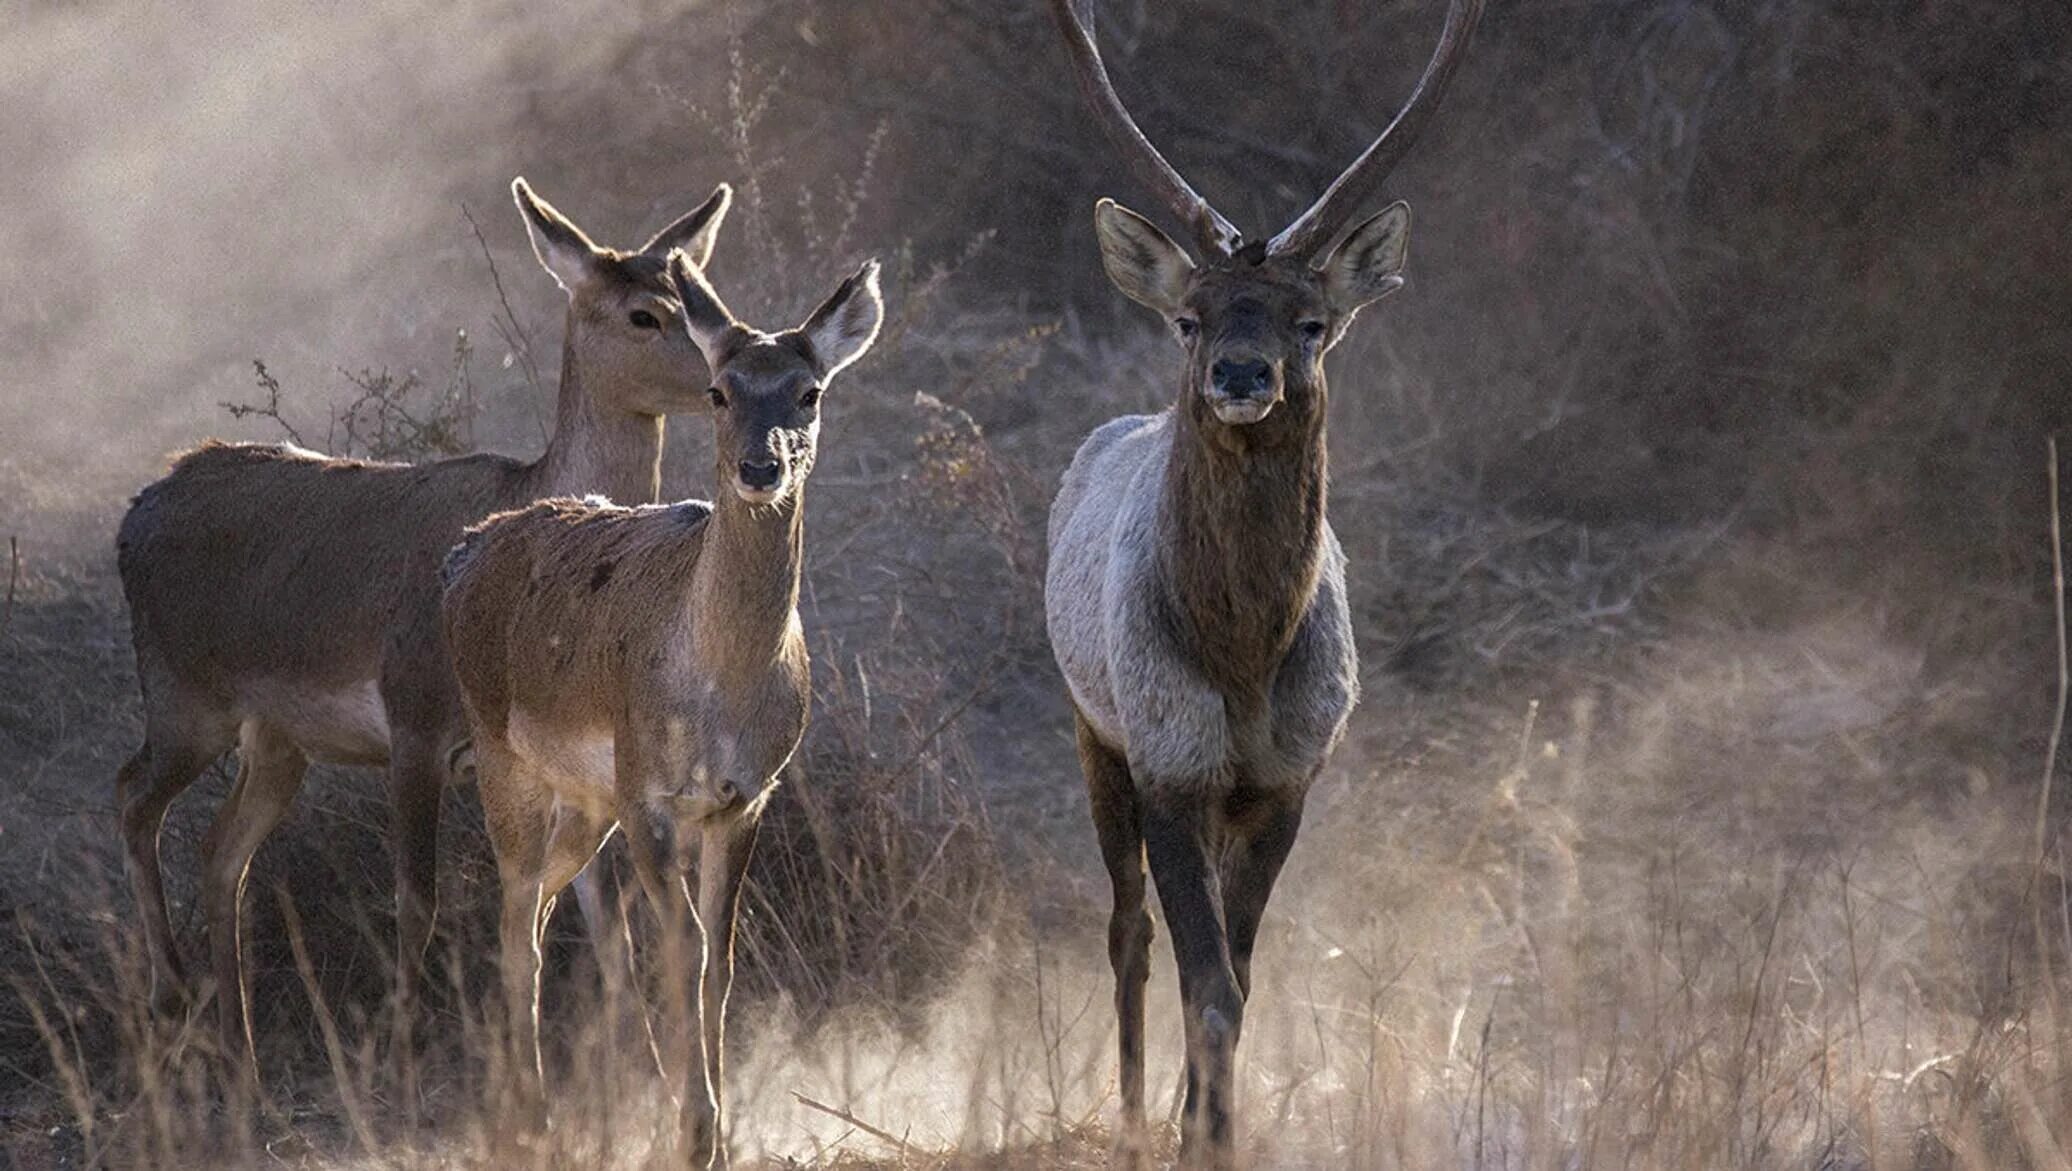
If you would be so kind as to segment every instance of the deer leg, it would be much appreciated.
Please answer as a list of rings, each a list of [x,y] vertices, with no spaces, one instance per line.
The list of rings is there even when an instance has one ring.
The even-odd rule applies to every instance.
[[[739,815],[724,815],[706,820],[702,831],[699,864],[698,914],[708,937],[700,983],[700,1018],[704,1078],[714,1113],[692,1134],[691,1156],[692,1166],[726,1166],[724,1096],[724,1051],[725,1013],[734,972],[733,942],[741,893],[759,829],[760,809]],[[693,1100],[702,1102],[708,1096],[694,1093]]]
[[[712,1146],[710,1128],[717,1113],[704,1064],[698,1009],[704,997],[702,983],[707,961],[707,933],[687,878],[694,843],[702,847],[697,835],[701,819],[681,817],[669,803],[649,801],[650,792],[676,792],[682,787],[673,780],[691,775],[679,736],[667,729],[647,728],[629,718],[615,732],[615,799],[630,858],[658,924],[661,948],[659,1002],[664,1026],[657,1049],[665,1083],[678,1093],[679,1135],[686,1157],[709,1159]]]
[[[709,1119],[716,1113],[703,1072],[702,1040],[696,1026],[694,1005],[702,999],[700,983],[704,966],[705,934],[692,893],[677,859],[677,828],[670,820],[647,809],[643,802],[627,806],[622,800],[621,824],[627,834],[628,851],[648,903],[657,920],[661,956],[658,997],[664,1026],[656,1045],[656,1058],[667,1084],[677,1096],[685,1151],[696,1151],[696,1119]],[[621,769],[627,768],[626,754],[621,754]]]
[[[637,1017],[641,1041],[654,1059],[658,1076],[664,1068],[636,961],[627,904],[637,884],[625,882],[606,850],[617,823],[606,823],[604,840],[572,882],[599,980],[600,1005],[616,1029],[630,1009]]]
[[[1259,799],[1255,807],[1244,809],[1224,864],[1222,891],[1232,964],[1241,996],[1248,1000],[1251,989],[1251,960],[1263,912],[1299,830],[1303,806],[1302,795],[1275,795]]]
[[[556,802],[545,847],[541,881],[542,901],[535,929],[535,951],[543,949],[545,932],[560,892],[576,883],[579,904],[585,897],[586,886],[580,879],[591,872],[590,867],[599,850],[614,830],[616,823],[608,817],[600,817],[583,809]],[[585,918],[603,914],[603,909],[584,906]],[[592,890],[589,897],[600,897]]]
[[[630,943],[625,922],[607,886],[608,859],[601,853],[592,857],[570,882],[584,925],[585,934],[602,983],[609,992],[616,988],[630,968]]]
[[[661,1047],[667,1067],[667,1083],[678,1091],[680,1139],[693,1167],[709,1167],[714,1147],[712,1129],[718,1112],[704,1060],[699,1008],[705,996],[704,977],[709,949],[708,936],[686,876],[679,871],[667,877],[665,898],[654,906],[661,919],[664,1040]]]
[[[1142,824],[1149,866],[1172,937],[1181,985],[1186,1040],[1188,1085],[1183,1114],[1181,1161],[1186,1166],[1228,1167],[1231,1163],[1235,1050],[1242,1027],[1243,1001],[1231,962],[1209,848],[1207,819],[1199,790],[1177,789],[1149,797],[1142,806]]]
[[[434,925],[437,907],[437,846],[440,805],[447,773],[447,752],[439,737],[394,721],[388,781],[391,806],[391,836],[394,853],[397,920],[395,1056],[407,1072],[414,1060],[413,1028],[423,967]]]
[[[241,736],[239,773],[229,800],[222,806],[208,832],[203,849],[205,901],[217,995],[216,1011],[224,1056],[249,1077],[256,1077],[256,1057],[251,1028],[248,992],[242,964],[241,915],[243,894],[252,857],[291,807],[306,774],[307,759],[295,745],[266,724],[255,720],[246,723]]]
[[[545,788],[518,775],[519,764],[499,745],[479,744],[477,767],[485,821],[497,861],[502,903],[499,925],[500,958],[508,1037],[521,1107],[530,1125],[539,1126],[544,1120],[543,1074],[538,1035],[541,925],[549,896],[545,886],[551,813]]]
[[[1113,899],[1108,938],[1118,1030],[1120,1121],[1116,1152],[1118,1165],[1131,1168],[1142,1167],[1150,1154],[1144,1100],[1144,1064],[1145,999],[1153,925],[1145,903],[1145,850],[1136,794],[1124,758],[1100,743],[1083,717],[1075,715],[1079,753],[1100,848],[1111,882]]]
[[[502,902],[499,934],[503,987],[513,1065],[523,1112],[536,1126],[544,1114],[544,1075],[539,1036],[539,991],[542,960],[538,926],[547,902],[535,867],[519,862],[508,867],[499,862]]]
[[[652,899],[646,884],[621,878],[612,884],[617,889],[608,891],[598,869],[608,862],[601,851],[573,881],[599,973],[604,1006],[615,1023],[623,1019],[624,1012],[634,1013],[639,1027],[639,1042],[645,1046],[657,1076],[667,1082],[669,1063],[662,1053],[662,1038],[657,1035],[652,1004],[652,953],[644,958],[634,947],[631,903],[637,899]],[[649,960],[649,971],[644,976],[642,959]],[[607,825],[606,844],[610,833],[617,826]],[[666,890],[666,882],[657,881],[657,888]]]
[[[171,1015],[186,999],[189,991],[166,905],[160,865],[159,840],[165,813],[173,800],[187,789],[221,750],[159,734],[155,729],[118,773],[117,794],[129,876],[137,909],[142,919],[151,968],[149,997],[154,1011]]]

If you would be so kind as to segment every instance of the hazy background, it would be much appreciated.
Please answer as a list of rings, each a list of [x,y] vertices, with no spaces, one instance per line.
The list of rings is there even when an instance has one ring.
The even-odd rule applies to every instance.
[[[1494,2],[1439,119],[1387,188],[1415,208],[1408,288],[1363,318],[1331,359],[1333,520],[1349,551],[1367,691],[1276,900],[1248,1039],[1247,1130],[1267,1163],[1500,1166],[2048,1166],[2069,1129],[2052,973],[2066,967],[2057,800],[2043,822],[2044,881],[2029,863],[2055,700],[2045,439],[2071,422],[2072,16],[2061,3]],[[279,438],[219,404],[255,401],[254,358],[280,377],[287,417],[316,442],[364,369],[449,385],[462,330],[481,446],[532,455],[558,363],[561,297],[532,260],[506,187],[519,172],[600,241],[631,246],[728,180],[740,191],[711,270],[736,312],[764,326],[793,322],[866,254],[887,259],[892,329],[836,390],[811,492],[809,604],[819,702],[802,767],[778,799],[750,904],[741,1021],[744,1150],[810,1154],[845,1131],[784,1092],[836,1100],[926,1148],[1052,1150],[1107,1118],[1106,896],[1040,619],[1043,514],[1058,473],[1091,425],[1167,401],[1177,367],[1160,329],[1101,276],[1089,208],[1103,194],[1159,215],[1085,117],[1042,6],[991,0],[602,7],[15,4],[0,20],[0,534],[22,542],[14,608],[0,639],[0,907],[21,918],[0,965],[25,991],[0,1008],[0,1119],[25,1160],[86,1141],[29,1004],[64,1005],[95,1108],[120,1112],[141,1067],[104,929],[125,920],[111,781],[138,732],[111,534],[127,497],[200,437]],[[1100,29],[1120,89],[1153,140],[1247,233],[1273,232],[1306,205],[1392,114],[1432,48],[1440,3],[1109,0]],[[270,892],[282,884],[304,910],[321,987],[351,1012],[379,1013],[388,865],[375,777],[321,774],[254,867],[250,936],[264,1059],[320,1119],[336,1101]],[[443,944],[460,985],[440,1020],[463,1020],[483,988],[495,882],[467,792],[450,800]],[[177,806],[167,831],[167,875],[183,909],[219,776]],[[708,495],[703,419],[674,422],[665,492]],[[1176,1012],[1162,999],[1151,1017],[1166,1081]]]

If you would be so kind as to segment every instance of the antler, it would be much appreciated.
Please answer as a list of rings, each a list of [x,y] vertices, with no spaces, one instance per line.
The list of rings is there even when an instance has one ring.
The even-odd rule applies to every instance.
[[[1383,180],[1402,159],[1436,109],[1482,13],[1485,0],[1452,0],[1437,49],[1407,103],[1369,148],[1345,170],[1309,209],[1267,243],[1267,253],[1307,255],[1329,242],[1353,214],[1373,197]]]
[[[1240,232],[1187,183],[1141,131],[1117,95],[1094,40],[1090,19],[1080,11],[1081,0],[1053,0],[1052,9],[1067,42],[1081,92],[1141,182],[1155,192],[1175,215],[1193,231],[1202,248],[1216,256],[1230,256],[1241,244]]]

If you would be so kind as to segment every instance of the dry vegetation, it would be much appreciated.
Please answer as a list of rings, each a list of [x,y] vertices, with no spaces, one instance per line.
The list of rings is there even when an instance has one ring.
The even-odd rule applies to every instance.
[[[1243,1052],[1245,1136],[1262,1166],[1355,1167],[2072,1169],[2072,915],[2062,771],[2046,438],[2070,424],[2072,21],[2061,6],[1594,0],[1494,6],[1444,115],[1393,185],[1418,211],[1409,290],[1365,318],[1333,358],[1333,517],[1351,555],[1367,697],[1325,778],[1273,910]],[[807,621],[817,662],[814,727],[766,827],[747,904],[734,1037],[737,1166],[1099,1167],[1113,1068],[1101,876],[1040,620],[1041,520],[1055,476],[1091,424],[1166,397],[1169,348],[1100,278],[1086,209],[1103,192],[1139,202],[1079,112],[1039,6],[956,0],[875,6],[772,0],[570,27],[460,7],[426,27],[377,11],[346,42],[395,60],[338,103],[301,72],[353,87],[290,46],[341,32],[259,20],[247,54],[94,4],[29,6],[23,42],[54,61],[0,81],[16,124],[0,140],[53,184],[155,184],[142,224],[251,235],[245,264],[162,231],[167,266],[121,304],[98,277],[140,257],[99,198],[6,178],[0,345],[17,374],[0,403],[0,534],[21,539],[0,632],[0,1144],[15,1166],[643,1166],[665,1125],[627,994],[591,971],[572,916],[556,926],[545,1008],[567,1095],[546,1149],[510,1149],[494,1023],[494,875],[471,792],[449,794],[437,980],[414,1122],[384,1053],[389,870],[378,780],[326,769],[255,865],[248,937],[265,1100],[226,1099],[203,1027],[148,1018],[114,833],[113,772],[137,737],[133,678],[109,543],[123,501],[176,446],[216,433],[400,455],[537,445],[559,309],[494,194],[520,169],[585,222],[629,237],[723,177],[743,196],[714,261],[745,313],[797,315],[828,272],[882,253],[894,321],[836,397],[811,487]],[[1147,128],[1247,228],[1283,220],[1370,135],[1421,63],[1436,4],[1110,2],[1116,74]],[[237,175],[264,215],[194,176],[236,154],[140,140],[118,119],[68,137],[93,44],[152,56],[172,112],[282,157]],[[197,839],[227,779],[211,776],[175,808],[165,842],[175,907],[189,907]],[[1154,1088],[1176,1070],[1177,1006],[1161,944],[1152,1001]],[[706,495],[704,423],[677,425],[666,488]],[[262,79],[263,111],[217,84],[235,58]],[[407,184],[372,162],[421,127]]]

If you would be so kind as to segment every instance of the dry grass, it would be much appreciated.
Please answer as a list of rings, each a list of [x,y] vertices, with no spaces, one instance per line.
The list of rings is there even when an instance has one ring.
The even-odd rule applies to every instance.
[[[2065,1045],[2048,972],[2064,972],[2072,935],[2055,828],[2040,885],[2028,863],[2035,809],[2019,785],[1975,775],[1951,791],[1893,792],[1892,756],[1947,744],[1939,729],[1978,716],[1870,616],[1832,616],[1769,634],[1687,612],[1695,569],[1719,557],[1719,533],[1524,522],[1430,490],[1362,502],[1400,510],[1393,564],[1418,568],[1368,592],[1376,633],[1365,716],[1314,796],[1311,823],[1272,917],[1245,1047],[1248,1135],[1257,1162],[1278,1166],[2053,1168],[2062,1166]],[[1099,1166],[1113,1090],[1100,880],[1090,859],[1041,846],[1045,815],[1031,793],[986,782],[972,742],[1001,726],[985,692],[950,688],[939,665],[959,655],[902,631],[822,635],[820,705],[810,749],[775,807],[748,910],[734,1077],[737,1155],[750,1166]],[[253,930],[268,1102],[226,1100],[203,1029],[149,1019],[106,843],[60,867],[6,949],[18,1005],[10,1061],[33,1081],[7,1132],[18,1163],[187,1166],[218,1159],[310,1165],[648,1166],[668,1112],[635,1047],[625,990],[598,986],[574,937],[556,939],[547,1011],[555,1029],[556,1127],[546,1146],[510,1145],[488,961],[493,879],[458,795],[441,949],[448,986],[420,1070],[427,1129],[410,1134],[378,1038],[385,1036],[383,871],[376,797],[360,784],[297,815],[256,886],[283,887],[305,921],[259,905]],[[69,628],[32,592],[15,636],[49,655]],[[1153,1086],[1169,1087],[1177,1055],[1157,1027]],[[1153,1025],[1177,1014],[1164,980],[1154,985]],[[91,678],[74,660],[35,659],[56,677]],[[964,515],[968,541],[987,541],[983,512]],[[1045,774],[1069,793],[1069,757]],[[966,657],[980,679],[1008,668]]]

